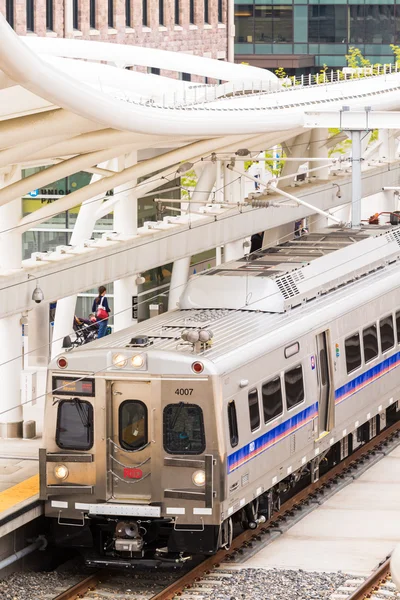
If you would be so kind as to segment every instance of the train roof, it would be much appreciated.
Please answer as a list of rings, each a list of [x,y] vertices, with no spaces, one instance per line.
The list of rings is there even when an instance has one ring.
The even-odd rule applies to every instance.
[[[293,265],[292,258],[304,256],[303,251],[316,257],[308,260],[305,265],[316,264],[324,257],[333,255],[335,245],[338,253],[343,254],[343,248],[363,246],[363,255],[358,252],[355,256],[363,256],[364,265],[369,261],[367,268],[361,268],[357,261],[357,269],[349,270],[343,256],[336,262],[343,265],[347,283],[343,284],[336,264],[335,268],[336,284],[330,283],[323,293],[314,293],[314,300],[300,313],[287,309],[277,313],[241,306],[237,308],[193,307],[171,311],[91,343],[87,350],[106,350],[129,348],[132,337],[147,337],[149,344],[144,351],[193,352],[193,346],[184,343],[181,336],[183,330],[211,330],[213,334],[213,344],[195,349],[195,353],[200,352],[203,357],[217,362],[226,355],[238,350],[238,339],[241,347],[275,331],[286,324],[290,325],[287,336],[295,337],[299,335],[299,318],[307,319],[312,312],[314,326],[318,320],[317,313],[326,315],[327,303],[327,289],[336,290],[334,297],[337,311],[343,300],[351,300],[349,295],[362,289],[356,283],[363,276],[362,297],[367,300],[368,295],[377,295],[383,284],[375,285],[384,278],[388,288],[392,285],[390,275],[398,272],[396,261],[400,256],[400,230],[392,228],[365,229],[361,231],[337,230],[313,234],[300,238],[299,243],[286,243],[277,247],[278,252],[258,251],[256,260],[250,261],[242,260],[213,269],[195,279],[199,281],[206,281],[209,297],[216,281],[221,281],[220,271],[238,272],[237,278],[248,278],[241,267],[248,264],[257,265],[257,271],[264,268],[267,272],[271,265],[266,264],[270,257],[280,260],[279,264],[283,264],[283,257],[289,258],[288,263]],[[374,240],[378,241],[372,251],[370,242]],[[381,271],[384,265],[391,265],[386,272]],[[258,275],[254,269],[251,276],[257,279]],[[75,350],[73,354],[85,351],[83,348]],[[226,278],[235,279],[234,275],[228,274]],[[369,245],[368,249],[364,248],[366,241]],[[359,302],[359,294],[354,302]],[[295,248],[300,251],[295,255]]]
[[[249,310],[258,310],[271,313],[282,312],[354,280],[355,278],[366,275],[389,262],[398,259],[400,251],[400,228],[390,226],[364,226],[360,229],[353,229],[334,227],[299,237],[272,247],[260,250],[247,257],[211,269],[204,274],[190,279],[179,301],[180,308],[225,308]]]

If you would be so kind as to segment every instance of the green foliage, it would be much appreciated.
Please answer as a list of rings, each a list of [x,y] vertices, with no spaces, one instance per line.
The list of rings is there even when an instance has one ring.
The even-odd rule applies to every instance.
[[[275,73],[279,79],[285,79],[287,76],[286,72],[283,67],[278,67],[275,71]]]
[[[193,170],[186,172],[181,178],[181,184],[183,188],[190,188],[194,189],[198,181],[197,176],[194,170]],[[182,200],[188,200],[190,197],[189,191],[186,189],[182,189],[181,192],[181,196]]]
[[[400,67],[400,46],[392,44],[391,43],[390,47],[394,55],[395,59],[395,63],[398,68]]]

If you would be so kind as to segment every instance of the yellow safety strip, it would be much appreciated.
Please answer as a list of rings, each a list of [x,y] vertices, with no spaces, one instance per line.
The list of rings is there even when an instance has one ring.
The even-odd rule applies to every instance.
[[[39,475],[35,475],[1,492],[0,493],[0,513],[7,510],[20,503],[38,494],[39,492]]]

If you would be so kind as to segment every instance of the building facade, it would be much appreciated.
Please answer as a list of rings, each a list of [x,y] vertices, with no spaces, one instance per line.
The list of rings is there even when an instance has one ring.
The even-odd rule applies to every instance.
[[[78,38],[88,40],[96,40],[152,47],[168,50],[191,53],[225,60],[227,47],[227,0],[0,0],[0,11],[19,35],[33,35],[53,37]]]
[[[400,44],[400,3],[393,0],[305,0],[279,0],[269,4],[259,0],[242,0],[235,4],[235,61],[271,69],[283,67],[291,74],[318,71],[324,64],[333,69],[347,65],[345,57],[351,45],[359,48],[364,56],[374,63],[393,63],[394,59],[390,44]]]

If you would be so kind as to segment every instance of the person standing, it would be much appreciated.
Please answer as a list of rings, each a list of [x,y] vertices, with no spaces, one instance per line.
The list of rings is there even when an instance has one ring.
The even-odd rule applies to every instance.
[[[110,310],[106,296],[106,289],[104,286],[100,286],[98,290],[99,294],[98,295],[93,302],[92,311],[96,316],[99,325],[98,332],[98,338],[104,337],[106,334],[108,323],[108,319]]]

